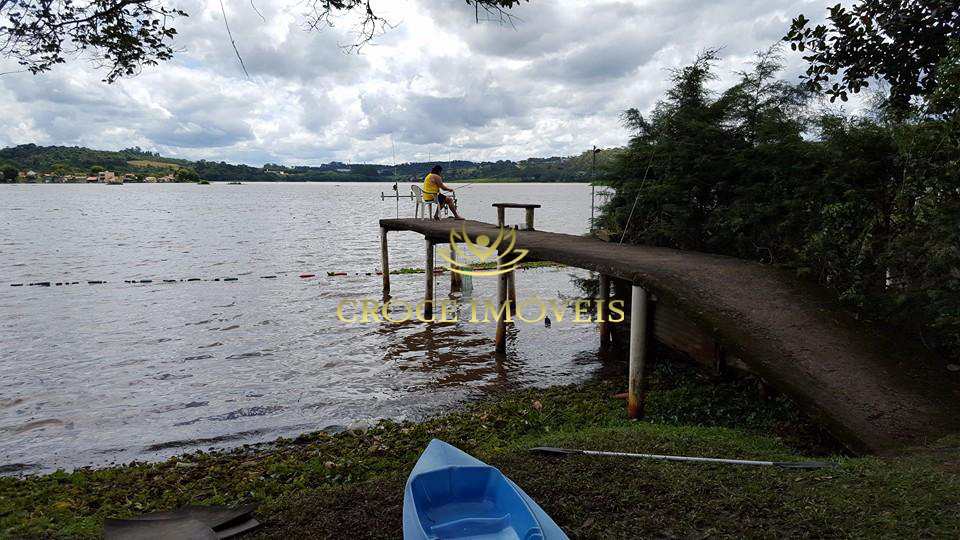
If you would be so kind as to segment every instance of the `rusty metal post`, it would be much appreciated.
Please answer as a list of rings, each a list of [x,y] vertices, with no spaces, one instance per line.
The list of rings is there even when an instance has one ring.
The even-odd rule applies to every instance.
[[[605,274],[600,274],[599,279],[598,310],[598,314],[601,314],[601,319],[599,323],[600,342],[600,346],[603,350],[609,346],[610,338],[610,329],[608,320],[609,316],[608,305],[610,294],[610,277]]]
[[[631,308],[628,391],[628,416],[632,419],[642,418],[643,414],[645,395],[644,391],[645,365],[648,354],[650,336],[648,330],[649,300],[647,291],[635,283],[632,287]]]
[[[380,229],[381,253],[381,265],[383,285],[383,297],[385,301],[390,298],[390,276],[388,252],[387,229],[382,227]]]

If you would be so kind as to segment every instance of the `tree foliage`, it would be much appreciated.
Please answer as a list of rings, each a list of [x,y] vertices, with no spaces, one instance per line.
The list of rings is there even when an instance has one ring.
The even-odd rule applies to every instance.
[[[20,65],[35,74],[50,70],[56,65],[65,62],[68,56],[83,51],[106,70],[105,81],[114,82],[118,77],[133,75],[146,65],[153,65],[173,57],[171,42],[177,31],[170,25],[177,16],[186,16],[185,12],[167,5],[161,0],[95,0],[79,2],[68,1],[58,2],[27,0],[0,0],[0,18],[5,18],[7,22],[0,27],[0,53],[16,59]]]
[[[190,168],[183,167],[176,170],[175,175],[175,179],[179,182],[199,182],[201,179],[200,175],[194,170]]]
[[[889,102],[896,110],[907,111],[914,97],[926,98],[934,94],[940,83],[940,60],[945,57],[952,40],[960,39],[960,8],[955,0],[863,0],[849,9],[839,4],[829,8],[828,23],[812,26],[803,14],[794,19],[791,27],[784,39],[790,43],[792,49],[803,52],[808,65],[804,82],[810,89],[825,92],[832,100],[847,101],[849,93],[858,93],[876,78],[890,85]],[[829,82],[839,74],[839,81]]]
[[[628,149],[606,172],[605,178],[617,191],[600,216],[600,225],[623,234],[626,241],[727,254],[788,267],[837,291],[838,297],[868,317],[911,329],[930,346],[960,357],[960,154],[960,125],[956,118],[932,118],[920,114],[906,121],[878,113],[857,117],[810,112],[808,87],[778,80],[779,58],[776,49],[759,54],[751,69],[739,74],[737,83],[720,92],[711,92],[708,83],[713,80],[716,51],[707,51],[690,65],[672,73],[672,86],[648,118],[633,109],[624,115],[625,124],[633,133]]]
[[[18,176],[18,172],[17,168],[11,165],[7,164],[0,167],[0,173],[2,173],[2,178],[4,182],[15,182]]]
[[[106,70],[105,82],[113,82],[122,77],[135,75],[145,66],[154,65],[174,57],[172,42],[178,31],[172,26],[178,17],[189,16],[186,12],[175,7],[170,0],[66,0],[62,1],[40,0],[0,0],[0,55],[14,59],[27,70],[35,74],[48,71],[75,55],[84,54]],[[306,22],[307,28],[316,29],[325,24],[332,24],[333,13],[362,10],[363,15],[359,30],[358,46],[370,40],[388,24],[376,11],[371,0],[308,0],[307,4],[311,10]],[[510,17],[507,11],[522,0],[464,0],[467,5],[473,7],[479,20],[479,12],[496,14],[502,19]]]

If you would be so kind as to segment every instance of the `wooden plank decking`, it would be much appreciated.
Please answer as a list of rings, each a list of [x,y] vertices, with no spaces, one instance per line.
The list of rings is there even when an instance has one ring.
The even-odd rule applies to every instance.
[[[861,322],[836,307],[827,291],[772,267],[728,257],[662,248],[612,244],[584,237],[539,231],[518,231],[517,247],[529,250],[531,258],[558,262],[637,283],[708,331],[771,384],[795,398],[854,450],[881,453],[897,453],[947,434],[960,432],[960,386],[922,350]],[[463,227],[471,237],[499,234],[496,225],[474,221],[399,219],[386,219],[379,222],[386,231],[415,231],[438,243],[447,243],[451,229]]]

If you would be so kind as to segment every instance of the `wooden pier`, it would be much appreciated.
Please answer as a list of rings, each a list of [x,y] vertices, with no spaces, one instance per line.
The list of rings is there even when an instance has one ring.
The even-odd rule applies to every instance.
[[[769,384],[791,396],[854,451],[897,453],[947,434],[960,432],[960,386],[935,367],[937,362],[927,357],[928,353],[849,316],[832,302],[830,292],[773,267],[728,257],[662,248],[614,244],[586,237],[532,230],[532,214],[529,230],[518,230],[516,247],[529,250],[528,259],[553,261],[599,273],[601,297],[610,295],[611,280],[623,280],[631,285],[630,320],[629,414],[634,417],[642,415],[644,373],[651,341],[660,325],[656,319],[661,307],[670,309],[672,324],[693,324],[715,340],[718,369],[727,357],[735,357]],[[385,295],[390,293],[387,234],[393,231],[411,231],[423,235],[426,248],[426,299],[433,300],[433,246],[449,242],[451,229],[464,230],[472,239],[484,235],[494,239],[501,231],[497,225],[475,221],[407,219],[380,219]],[[499,276],[499,302],[508,301],[516,279],[510,273]],[[606,347],[611,335],[606,323],[600,326],[599,347]],[[502,323],[498,325],[495,347],[501,351],[505,348]]]

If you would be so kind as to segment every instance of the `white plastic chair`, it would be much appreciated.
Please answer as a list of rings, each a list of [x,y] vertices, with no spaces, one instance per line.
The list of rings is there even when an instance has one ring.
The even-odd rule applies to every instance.
[[[424,219],[431,219],[433,215],[434,206],[437,202],[436,197],[431,201],[425,201],[423,197],[423,191],[418,185],[411,185],[411,190],[416,205],[415,208],[415,218],[420,217]]]

